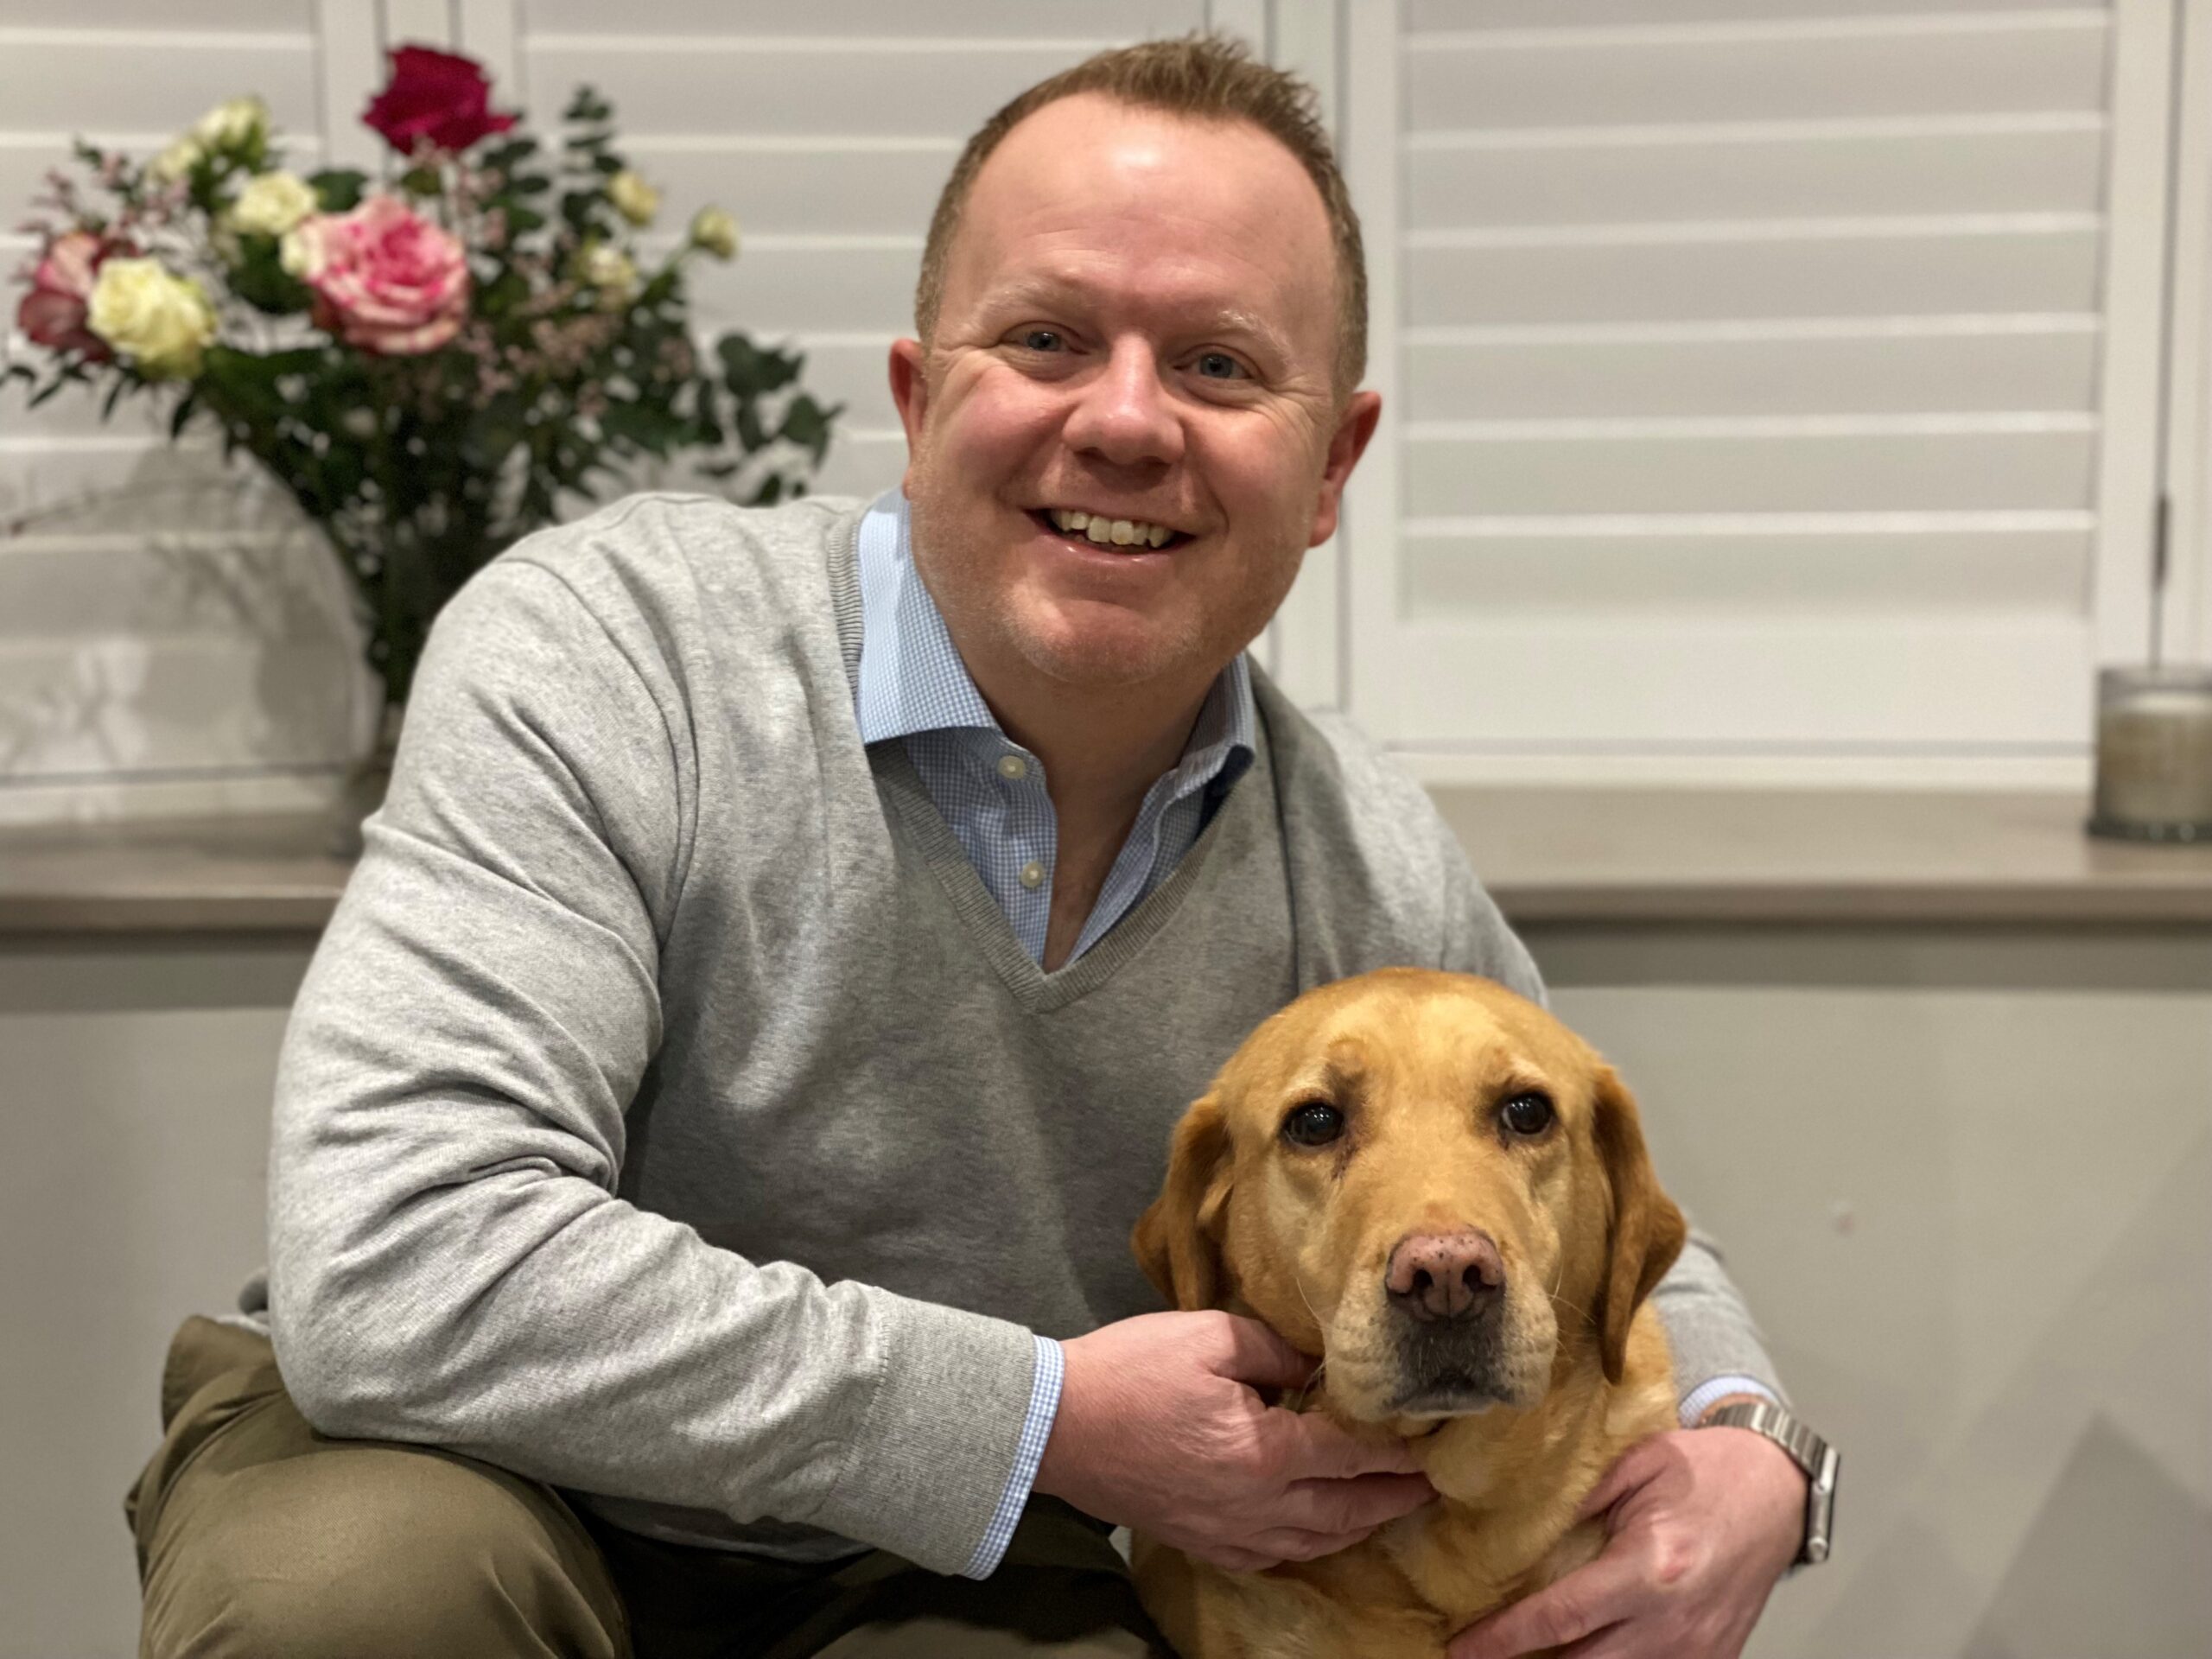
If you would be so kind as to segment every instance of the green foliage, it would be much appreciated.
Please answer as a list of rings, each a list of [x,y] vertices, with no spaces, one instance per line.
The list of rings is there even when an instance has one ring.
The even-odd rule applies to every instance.
[[[283,270],[278,238],[222,229],[228,208],[263,158],[241,153],[200,157],[185,181],[186,208],[142,168],[82,143],[76,155],[113,201],[109,212],[73,197],[69,227],[133,237],[150,229],[196,244],[225,325],[190,381],[149,384],[125,359],[97,364],[67,352],[6,365],[5,381],[24,381],[34,408],[73,383],[106,388],[106,410],[144,390],[175,400],[168,421],[172,438],[197,425],[219,432],[226,452],[250,454],[328,532],[353,582],[369,636],[368,656],[394,701],[404,698],[435,611],[478,568],[519,537],[674,467],[679,480],[712,480],[734,499],[765,505],[798,496],[828,451],[838,413],[800,391],[803,357],[729,333],[702,353],[693,337],[684,277],[696,250],[682,246],[654,264],[641,259],[607,187],[626,164],[614,139],[613,107],[587,86],[563,110],[562,140],[550,150],[519,127],[485,141],[465,159],[419,156],[398,181],[420,213],[461,238],[471,269],[470,312],[454,340],[421,355],[379,356],[327,333],[336,321],[307,284]],[[331,168],[308,177],[323,213],[351,212],[375,187],[360,170]],[[594,245],[624,254],[638,266],[634,294],[593,286],[585,254]]]
[[[282,269],[278,238],[269,235],[247,232],[238,234],[238,255],[227,273],[231,289],[235,296],[263,313],[272,315],[293,315],[307,310],[311,296],[306,286]]]
[[[308,176],[307,181],[315,191],[320,207],[325,213],[340,213],[349,211],[358,206],[366,188],[367,179],[365,174],[354,169],[336,168],[321,170]]]

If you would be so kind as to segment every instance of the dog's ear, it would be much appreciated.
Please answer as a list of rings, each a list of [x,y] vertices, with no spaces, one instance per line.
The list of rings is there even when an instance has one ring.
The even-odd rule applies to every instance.
[[[1597,1089],[1594,1135],[1606,1175],[1611,1202],[1607,1266],[1595,1310],[1604,1373],[1609,1382],[1618,1384],[1624,1373],[1630,1323],[1634,1313],[1675,1261],[1687,1239],[1687,1225],[1680,1210],[1661,1188],[1643,1135],[1638,1111],[1632,1096],[1611,1067],[1600,1065]]]
[[[1191,1106],[1174,1133],[1163,1192],[1140,1217],[1132,1234],[1132,1248],[1147,1276],[1172,1306],[1186,1311],[1215,1306],[1222,1291],[1221,1229],[1230,1184],[1231,1157],[1225,1118],[1217,1094],[1210,1094]]]

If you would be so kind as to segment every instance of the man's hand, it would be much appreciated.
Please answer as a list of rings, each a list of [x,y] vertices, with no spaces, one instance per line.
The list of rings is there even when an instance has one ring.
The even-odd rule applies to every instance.
[[[1738,1427],[1674,1431],[1638,1444],[1620,1459],[1582,1506],[1581,1519],[1606,1513],[1609,1540],[1599,1559],[1460,1633],[1449,1646],[1446,1659],[1506,1659],[1561,1646],[1575,1659],[1738,1659],[1776,1581],[1802,1547],[1808,1482],[1785,1452],[1764,1437]]]
[[[1060,1406],[1033,1486],[1097,1517],[1132,1527],[1210,1563],[1243,1572],[1318,1556],[1347,1547],[1434,1496],[1405,1442],[1363,1443],[1326,1419],[1264,1405],[1255,1388],[1306,1382],[1315,1363],[1258,1322],[1217,1312],[1147,1314],[1115,1323],[1063,1344],[1065,1364]]]

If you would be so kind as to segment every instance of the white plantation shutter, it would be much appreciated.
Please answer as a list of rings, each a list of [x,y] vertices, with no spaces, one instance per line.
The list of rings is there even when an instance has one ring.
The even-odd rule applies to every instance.
[[[807,387],[846,406],[823,488],[871,492],[897,480],[904,452],[885,385],[886,350],[909,327],[912,289],[930,207],[964,136],[1007,96],[1104,43],[1185,30],[1253,7],[1181,0],[73,0],[64,19],[45,0],[0,0],[0,268],[12,268],[31,243],[12,228],[75,132],[147,156],[215,103],[251,91],[269,100],[296,163],[384,167],[383,144],[357,118],[385,73],[385,48],[410,41],[459,48],[486,62],[499,108],[524,107],[545,136],[579,81],[612,96],[628,154],[665,191],[664,230],[674,235],[702,202],[719,201],[744,222],[744,256],[732,267],[701,263],[694,297],[703,332],[740,326],[766,342],[793,338],[808,353]],[[206,441],[172,449],[155,410],[139,404],[105,423],[92,401],[71,393],[31,412],[16,387],[0,394],[0,823],[106,814],[314,806],[370,734],[375,690],[358,663],[344,580],[297,512],[245,461],[226,468]]]
[[[2170,8],[1767,0],[1410,0],[1353,10],[1345,83],[1346,154],[1375,262],[1377,376],[1389,407],[1349,512],[1345,599],[1352,711],[1433,775],[2080,776],[2094,664],[2145,646]]]
[[[742,257],[731,266],[694,265],[694,312],[703,330],[741,327],[762,343],[791,340],[806,353],[805,386],[822,400],[845,404],[821,490],[870,494],[898,481],[906,448],[887,385],[887,346],[912,327],[912,290],[934,199],[968,135],[1007,99],[1103,46],[1203,27],[1211,20],[1206,0],[643,0],[613,9],[596,0],[520,0],[515,10],[522,79],[535,109],[553,114],[575,83],[588,80],[615,104],[626,156],[662,188],[671,229],[709,200],[734,211],[743,226]]]

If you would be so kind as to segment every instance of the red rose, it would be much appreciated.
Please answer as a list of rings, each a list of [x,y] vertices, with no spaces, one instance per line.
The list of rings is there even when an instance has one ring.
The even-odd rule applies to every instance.
[[[74,230],[52,240],[33,275],[31,289],[18,305],[17,326],[32,342],[55,351],[80,353],[88,361],[105,362],[112,357],[109,346],[86,327],[89,298],[99,268],[110,256],[136,252],[127,242],[104,239],[92,232]]]
[[[402,155],[410,155],[423,140],[448,153],[462,151],[489,134],[505,131],[515,124],[516,115],[495,113],[488,109],[489,83],[480,66],[467,57],[418,46],[404,46],[391,51],[392,75],[389,85],[366,106],[362,119]]]

